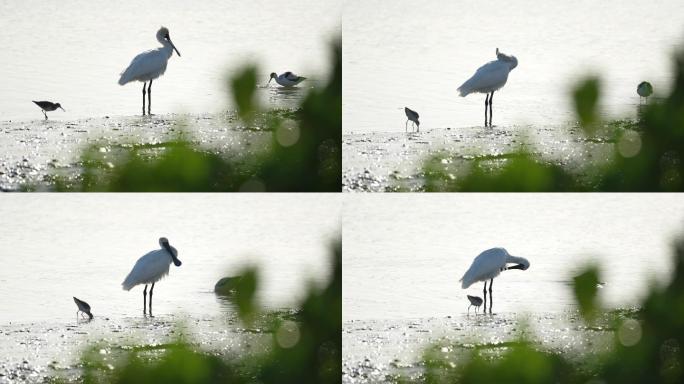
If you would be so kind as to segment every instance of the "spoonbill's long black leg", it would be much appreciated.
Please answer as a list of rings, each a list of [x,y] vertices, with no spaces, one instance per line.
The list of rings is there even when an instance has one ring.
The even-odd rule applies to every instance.
[[[150,290],[149,303],[149,314],[152,318],[152,302],[153,290],[155,283],[153,283]]]
[[[146,82],[143,83],[143,88],[142,92],[143,96],[143,102],[142,111],[143,117],[145,114],[145,106],[146,88]]]
[[[146,314],[147,305],[146,301],[147,297],[147,285],[146,283],[143,293],[144,300],[143,313]]]
[[[151,90],[152,80],[150,80],[148,87],[148,116],[151,116]]]
[[[489,100],[489,126],[492,127],[493,113],[492,114],[493,96],[494,92],[492,90]],[[491,307],[490,305],[490,309],[491,311]],[[491,288],[491,283],[490,286]]]
[[[492,312],[493,300],[492,289],[493,281],[493,277],[490,281],[489,289],[490,299],[490,305],[489,309],[491,315]],[[490,116],[490,127],[491,125],[491,114]]]
[[[489,103],[489,95],[487,92],[485,102],[485,127],[487,127],[487,110]]]
[[[487,283],[485,279],[483,291],[484,299],[484,310],[486,313],[487,304],[486,306],[487,300]]]

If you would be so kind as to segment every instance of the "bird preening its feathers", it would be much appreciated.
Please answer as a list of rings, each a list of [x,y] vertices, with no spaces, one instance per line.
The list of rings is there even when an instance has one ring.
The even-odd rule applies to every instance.
[[[492,128],[492,116],[493,94],[505,85],[510,71],[517,67],[518,63],[516,56],[502,54],[497,47],[496,52],[497,60],[488,63],[482,66],[467,80],[457,89],[461,97],[464,97],[471,93],[486,93],[485,106],[485,128],[488,124]],[[489,121],[487,118],[487,110],[489,107]]]
[[[527,259],[510,255],[504,248],[493,248],[484,251],[477,256],[473,261],[471,265],[460,280],[462,283],[462,289],[466,289],[473,284],[477,282],[484,282],[484,287],[483,291],[484,295],[485,312],[487,307],[486,301],[487,297],[487,280],[490,281],[489,291],[490,297],[490,314],[493,300],[492,295],[492,289],[493,279],[499,275],[502,271],[514,269],[527,270],[531,264]],[[509,263],[514,265],[508,267]]]

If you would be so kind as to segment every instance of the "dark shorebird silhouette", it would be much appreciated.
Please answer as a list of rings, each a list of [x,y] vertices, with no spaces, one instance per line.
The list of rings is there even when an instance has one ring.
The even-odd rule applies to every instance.
[[[47,101],[33,101],[36,105],[40,107],[44,114],[46,121],[48,118],[46,112],[47,111],[53,111],[59,108],[65,111],[61,106],[59,103],[54,103]]]
[[[417,131],[419,131],[419,126],[420,124],[418,118],[419,120],[419,114],[415,111],[412,110],[407,107],[404,108],[404,109],[407,119],[405,126],[405,131],[407,131],[407,125],[410,120],[417,128]]]
[[[476,308],[476,310],[475,310],[477,313],[477,309],[482,305],[483,301],[483,299],[477,296],[466,295],[471,304],[470,305],[468,308],[468,312],[471,306],[475,306]]]
[[[641,103],[643,97],[645,99],[647,98],[653,93],[653,89],[652,85],[648,82],[644,81],[639,84],[637,88],[637,92],[640,97],[640,101]]]
[[[91,312],[91,308],[89,304],[75,297],[73,297],[73,299],[76,304],[78,308],[77,315],[78,317],[79,312],[84,313],[89,316],[89,319],[92,320],[94,316],[93,316]]]

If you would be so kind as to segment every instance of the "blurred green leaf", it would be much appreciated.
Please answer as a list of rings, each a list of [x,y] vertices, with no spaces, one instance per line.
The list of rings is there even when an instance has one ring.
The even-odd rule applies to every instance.
[[[258,306],[255,301],[255,297],[258,285],[258,271],[256,267],[250,266],[242,270],[239,274],[240,278],[236,281],[234,286],[235,293],[231,297],[238,310],[238,314],[241,320],[249,324],[252,322],[258,311]]]
[[[572,93],[576,112],[583,128],[588,134],[592,134],[595,130],[594,124],[599,121],[598,103],[600,92],[600,80],[596,77],[589,77],[578,84],[574,89]]]
[[[593,319],[598,308],[597,301],[597,294],[599,281],[598,268],[594,266],[591,266],[586,268],[583,272],[573,278],[574,286],[573,286],[575,297],[579,306],[580,312],[585,318],[590,320]]]
[[[238,115],[245,120],[250,120],[252,119],[257,108],[257,104],[255,99],[255,95],[257,83],[257,69],[255,65],[249,65],[238,71],[236,75],[232,77],[230,82],[232,91],[233,99],[238,111]]]

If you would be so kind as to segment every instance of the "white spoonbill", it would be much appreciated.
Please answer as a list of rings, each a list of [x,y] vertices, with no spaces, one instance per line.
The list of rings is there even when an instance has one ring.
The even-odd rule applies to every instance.
[[[420,126],[419,118],[419,114],[415,111],[407,107],[404,108],[404,109],[407,120],[405,126],[405,131],[407,131],[407,125],[410,120],[417,128],[418,133],[419,131],[419,124]]]
[[[270,74],[269,80],[267,84],[268,85],[272,79],[275,79],[276,83],[284,87],[292,87],[302,82],[306,78],[297,75],[289,71],[288,71],[278,75],[274,72]]]
[[[146,284],[143,292],[144,300],[143,314],[146,314],[147,285],[151,284],[149,296],[149,313],[152,317],[152,299],[154,284],[168,274],[171,262],[172,262],[178,267],[182,265],[181,261],[177,258],[178,252],[174,247],[170,246],[169,241],[164,237],[160,237],[159,242],[161,249],[151,251],[139,258],[131,271],[122,284],[123,289],[128,291],[135,286],[141,284]]]
[[[164,74],[169,59],[172,55],[174,49],[180,58],[180,54],[172,42],[167,28],[162,27],[156,32],[156,37],[163,47],[141,53],[134,58],[126,69],[122,72],[118,84],[123,85],[133,81],[139,81],[143,82],[143,117],[145,114],[145,95],[147,92],[148,98],[148,107],[147,114],[151,115],[151,85],[153,80]],[[149,80],[149,84],[146,91],[145,86]]]
[[[653,89],[652,85],[648,82],[644,81],[639,84],[637,88],[637,92],[640,97],[640,102],[642,98],[647,98],[653,93]]]
[[[460,96],[464,97],[471,93],[483,93],[487,94],[485,101],[485,128],[487,125],[487,108],[489,105],[489,126],[492,127],[492,115],[493,93],[505,85],[510,71],[519,64],[515,56],[511,56],[500,53],[498,47],[496,50],[497,60],[489,62],[478,69],[475,74],[461,85],[458,89]]]
[[[77,317],[80,311],[83,315],[83,313],[89,316],[89,319],[92,320],[94,316],[92,314],[90,305],[86,302],[79,299],[75,297],[73,297],[73,299],[76,304],[78,308],[77,315]]]
[[[492,288],[493,278],[497,277],[501,271],[513,269],[525,270],[529,268],[530,264],[527,259],[520,257],[512,256],[503,248],[494,248],[481,252],[474,260],[470,267],[459,281],[462,281],[462,289],[466,289],[474,283],[481,281],[485,282],[483,291],[484,297],[484,309],[486,313],[487,285],[487,280],[490,280],[489,290],[490,298],[490,314],[492,309]],[[516,264],[508,268],[507,264]]]

